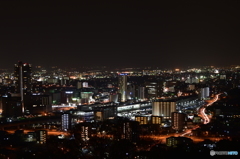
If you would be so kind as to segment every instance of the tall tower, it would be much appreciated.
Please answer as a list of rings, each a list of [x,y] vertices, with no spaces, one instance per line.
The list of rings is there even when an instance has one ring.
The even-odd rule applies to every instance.
[[[20,94],[21,98],[22,106],[22,111],[24,114],[24,97],[28,94],[30,94],[31,90],[31,77],[32,73],[31,68],[31,64],[25,63],[20,62],[22,61],[18,61],[17,65],[16,63],[14,67],[15,86],[15,92]]]
[[[118,77],[118,83],[120,96],[120,100],[121,102],[125,102],[127,99],[127,75],[125,74],[119,74]]]

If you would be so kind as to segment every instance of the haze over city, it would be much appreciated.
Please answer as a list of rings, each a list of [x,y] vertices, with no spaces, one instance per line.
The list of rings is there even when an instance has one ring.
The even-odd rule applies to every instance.
[[[180,1],[130,1],[59,1],[55,2],[33,1],[30,2],[25,0],[20,1],[12,0],[0,2],[1,23],[0,28],[0,53],[1,57],[0,64],[0,68],[13,68],[12,64],[19,60],[38,65],[66,67],[91,66],[130,67],[146,66],[175,67],[200,66],[209,65],[220,66],[235,65],[239,64],[239,22],[239,1],[192,1],[188,0]]]

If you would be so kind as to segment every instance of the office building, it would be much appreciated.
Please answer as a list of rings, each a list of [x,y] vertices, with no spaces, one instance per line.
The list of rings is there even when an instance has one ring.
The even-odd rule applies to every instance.
[[[125,102],[127,99],[127,74],[119,74],[118,77],[118,85],[119,89],[118,91],[120,92],[118,92],[120,95],[120,102]]]
[[[15,93],[19,93],[21,98],[22,104],[22,111],[24,114],[25,110],[24,101],[25,96],[30,94],[31,92],[31,77],[32,75],[31,64],[21,62],[20,60],[14,67],[14,71],[15,89]]]

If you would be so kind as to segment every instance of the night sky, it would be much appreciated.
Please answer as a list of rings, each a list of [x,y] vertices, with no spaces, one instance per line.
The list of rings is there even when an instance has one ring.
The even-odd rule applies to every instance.
[[[60,67],[97,66],[120,67],[157,66],[164,68],[169,67],[205,66],[210,65],[217,66],[240,65],[240,0],[211,0],[205,1],[199,0],[159,1],[135,0],[123,1],[112,0],[110,1],[102,0],[50,1],[52,2],[34,0],[30,1],[0,0],[0,68],[12,68],[15,63],[19,60],[30,63],[34,66],[38,65],[51,66],[56,65]]]

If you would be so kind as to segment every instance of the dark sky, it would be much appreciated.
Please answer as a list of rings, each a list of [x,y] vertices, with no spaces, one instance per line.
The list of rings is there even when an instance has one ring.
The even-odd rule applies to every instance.
[[[240,0],[210,0],[206,1],[198,0],[185,0],[161,2],[141,0],[135,1],[100,0],[52,1],[51,2],[34,0],[30,1],[0,0],[0,68],[10,68],[19,60],[30,63],[33,65],[43,65],[48,66],[57,65],[63,67],[68,67],[89,66],[94,65],[116,67],[148,66],[171,67],[201,66],[206,65],[224,66],[234,64],[240,64],[240,31]]]

